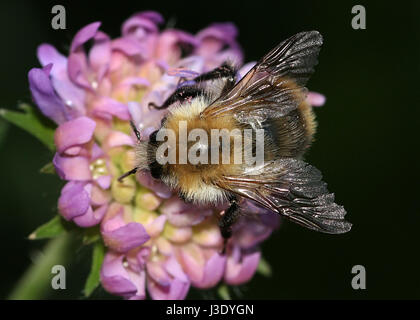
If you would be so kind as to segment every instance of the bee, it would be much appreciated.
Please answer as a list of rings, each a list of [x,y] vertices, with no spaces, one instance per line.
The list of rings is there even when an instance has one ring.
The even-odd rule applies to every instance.
[[[219,219],[220,231],[226,242],[232,233],[232,227],[244,209],[244,200],[253,201],[259,206],[279,214],[287,219],[312,230],[333,234],[345,233],[351,229],[351,224],[344,219],[346,212],[343,207],[335,203],[334,194],[329,192],[319,170],[303,161],[302,157],[312,142],[316,127],[312,107],[306,102],[307,90],[305,86],[314,69],[323,40],[319,31],[300,32],[282,42],[267,54],[240,80],[236,81],[237,70],[228,62],[213,70],[197,76],[191,84],[180,86],[160,107],[152,103],[150,107],[158,109],[169,109],[161,124],[161,128],[150,135],[148,141],[140,141],[140,134],[133,123],[131,123],[138,140],[136,148],[136,167],[122,176],[119,180],[140,170],[149,170],[153,178],[161,180],[186,201],[202,204],[213,204],[225,200],[230,204]],[[163,141],[157,138],[161,129],[171,129],[178,137],[180,123],[186,123],[189,131],[200,128],[209,134],[212,129],[226,129],[231,132],[236,129],[242,132],[246,129],[255,131],[264,129],[264,163],[258,166],[245,163],[235,163],[231,160],[227,163],[170,163],[162,164],[158,161],[157,152]],[[200,151],[209,154],[220,147],[201,142]],[[192,148],[192,143],[182,143],[177,140],[175,149]],[[255,140],[251,147],[254,152],[257,144]]]

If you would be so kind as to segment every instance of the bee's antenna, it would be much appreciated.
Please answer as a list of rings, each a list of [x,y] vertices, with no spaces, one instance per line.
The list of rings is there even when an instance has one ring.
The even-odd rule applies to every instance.
[[[138,169],[138,167],[136,167],[131,170],[125,173],[121,176],[118,179],[119,182],[122,182],[123,179],[128,176],[136,173]]]
[[[130,124],[134,133],[135,133],[137,139],[139,142],[141,138],[140,133],[132,120],[130,120]]]

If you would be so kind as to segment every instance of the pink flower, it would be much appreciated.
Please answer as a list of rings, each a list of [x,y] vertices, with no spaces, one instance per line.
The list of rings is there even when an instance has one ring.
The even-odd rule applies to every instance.
[[[184,203],[163,184],[144,172],[128,177],[122,184],[116,180],[124,172],[132,168],[134,158],[133,147],[135,140],[128,121],[132,119],[145,136],[160,125],[164,112],[148,108],[149,101],[159,105],[177,88],[180,77],[190,79],[229,60],[242,66],[243,54],[236,40],[237,28],[231,23],[214,24],[193,35],[177,29],[159,30],[163,19],[158,13],[149,11],[135,14],[123,24],[121,37],[112,39],[100,30],[100,22],[94,22],[81,29],[73,39],[67,57],[48,44],[43,44],[37,49],[42,68],[33,68],[28,75],[30,88],[34,100],[43,114],[58,124],[55,134],[56,153],[53,162],[59,176],[67,182],[57,203],[61,216],[83,228],[99,224],[102,240],[108,249],[101,271],[101,281],[104,288],[111,293],[129,299],[144,299],[147,291],[151,299],[184,299],[190,287],[210,288],[222,281],[235,285],[248,281],[253,277],[260,259],[259,244],[267,238],[278,224],[278,216],[249,204],[250,210],[258,213],[252,220],[245,216],[235,225],[234,235],[229,241],[227,255],[220,254],[223,244],[217,221],[222,208],[196,206]],[[321,105],[325,99],[318,94],[310,94],[309,101],[315,105]],[[252,66],[251,62],[238,71],[242,77]],[[88,52],[85,47],[89,42],[92,46]]]

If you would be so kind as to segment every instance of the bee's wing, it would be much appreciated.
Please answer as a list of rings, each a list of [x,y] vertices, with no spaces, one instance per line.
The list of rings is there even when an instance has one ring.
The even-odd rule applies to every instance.
[[[221,115],[227,112],[234,112],[239,119],[258,116],[271,117],[281,117],[297,107],[306,98],[305,84],[314,70],[322,43],[322,36],[316,31],[298,33],[281,43],[266,55],[228,92],[217,99],[202,112],[202,117],[212,117]]]
[[[248,169],[247,172],[237,176],[225,176],[218,186],[238,195],[252,200],[266,208],[280,214],[286,218],[310,229],[326,233],[343,233],[351,230],[351,223],[344,220],[346,212],[342,206],[337,205],[334,201],[334,194],[328,192],[325,182],[322,181],[322,176],[319,170],[303,161],[290,158],[284,158],[266,164],[261,168],[255,168],[253,172]]]

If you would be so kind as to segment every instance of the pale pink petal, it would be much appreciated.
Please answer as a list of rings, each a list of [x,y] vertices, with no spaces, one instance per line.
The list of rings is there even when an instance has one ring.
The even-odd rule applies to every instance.
[[[65,180],[75,180],[84,181],[91,180],[92,176],[91,175],[90,167],[90,163],[88,158],[82,156],[68,157],[67,156],[61,157],[57,152],[54,157],[53,162],[55,168],[60,177]]]
[[[88,142],[92,139],[93,134],[96,124],[92,119],[83,116],[66,122],[60,125],[55,132],[54,138],[55,144],[59,153],[61,153],[65,151],[69,148],[82,145]]]
[[[323,95],[319,93],[315,92],[309,92],[307,96],[307,100],[310,105],[315,106],[322,106],[324,105],[326,101],[326,97]]]
[[[259,261],[261,255],[259,251],[251,252],[243,252],[240,259],[238,261],[233,255],[229,255],[227,259],[226,269],[224,279],[227,284],[234,285],[238,285],[246,282],[250,280],[254,274],[258,266]],[[240,250],[239,248],[235,250]]]

